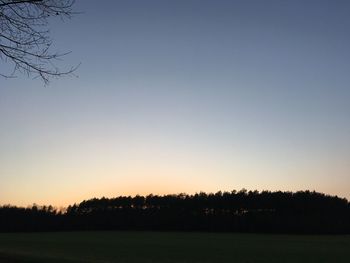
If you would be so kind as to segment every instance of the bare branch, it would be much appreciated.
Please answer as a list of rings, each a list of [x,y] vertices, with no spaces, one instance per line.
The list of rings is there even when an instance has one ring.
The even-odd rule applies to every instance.
[[[51,16],[58,16],[61,18],[70,18],[74,13],[72,9],[75,0],[0,0],[0,59],[7,63],[12,63],[14,70],[13,74],[0,74],[0,76],[7,78],[14,77],[17,72],[23,73],[29,76],[40,77],[46,85],[51,77],[58,77],[71,74],[75,71],[77,67],[73,67],[68,70],[63,71],[54,65],[54,61],[69,53],[57,53],[51,52],[50,48],[52,44],[48,29],[48,21]]]
[[[7,2],[1,1],[2,3],[1,2],[0,7],[12,5],[27,3],[41,2],[44,0],[23,0],[21,1],[9,1]]]

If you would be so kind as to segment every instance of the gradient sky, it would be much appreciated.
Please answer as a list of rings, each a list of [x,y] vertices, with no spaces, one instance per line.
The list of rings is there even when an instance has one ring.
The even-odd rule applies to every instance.
[[[55,42],[54,50],[72,51],[60,64],[70,66],[82,63],[76,73],[79,77],[70,77],[54,80],[46,87],[38,80],[20,76],[15,79],[0,79],[0,204],[29,205],[33,203],[61,206],[94,197],[156,193],[157,194],[241,189],[296,190],[310,189],[350,199],[350,1],[299,1],[293,0],[267,1],[189,1],[95,1],[77,0],[76,10],[84,12],[67,21],[51,21],[51,35]],[[9,66],[1,62],[1,73],[11,70]]]

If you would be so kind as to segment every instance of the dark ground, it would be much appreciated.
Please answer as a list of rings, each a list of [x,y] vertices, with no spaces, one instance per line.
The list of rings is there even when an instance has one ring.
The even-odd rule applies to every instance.
[[[237,234],[203,233],[176,233],[154,232],[66,232],[64,233],[0,233],[0,263],[22,262],[24,263],[35,262],[126,262],[237,262],[241,263],[256,262],[282,262],[286,263],[291,262],[319,262],[350,262],[350,236],[311,236]]]

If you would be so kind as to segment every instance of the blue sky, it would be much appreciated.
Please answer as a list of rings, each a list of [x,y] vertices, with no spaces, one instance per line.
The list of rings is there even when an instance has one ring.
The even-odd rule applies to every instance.
[[[81,63],[76,76],[54,80],[46,87],[38,80],[19,75],[16,79],[0,79],[0,202],[27,205],[32,203],[66,205],[86,198],[124,194],[168,193],[227,190],[244,188],[263,190],[316,190],[349,198],[350,174],[350,73],[350,20],[349,16],[350,4],[346,1],[104,1],[102,5],[94,1],[77,1],[75,8],[83,13],[63,22],[58,20],[51,23],[51,35],[55,43],[54,50],[73,52],[57,63],[65,67]],[[10,70],[11,66],[1,62],[2,71]]]

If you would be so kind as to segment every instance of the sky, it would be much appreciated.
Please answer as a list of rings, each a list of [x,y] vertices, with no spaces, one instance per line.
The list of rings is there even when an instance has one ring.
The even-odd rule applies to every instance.
[[[0,203],[26,206],[34,203],[63,206],[94,197],[111,197],[120,195],[185,193],[228,191],[235,189],[296,191],[310,189],[350,199],[350,5],[349,1],[298,0],[230,1],[181,0],[177,1],[108,1],[76,0],[75,9],[81,13],[68,20],[51,20],[50,31],[54,44],[53,50],[72,52],[57,63],[64,68],[80,64],[75,76],[53,79],[47,87],[39,80],[20,75],[14,79],[0,78]],[[1,61],[0,72],[8,71],[12,66]]]

